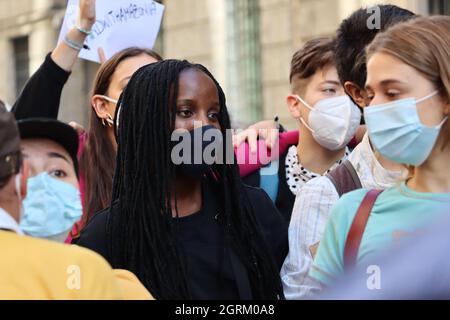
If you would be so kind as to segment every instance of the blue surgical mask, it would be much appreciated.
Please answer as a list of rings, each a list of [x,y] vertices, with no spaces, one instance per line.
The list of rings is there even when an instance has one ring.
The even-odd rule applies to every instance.
[[[23,202],[24,210],[24,214],[20,222],[20,228],[26,234],[34,237],[43,238],[51,238],[60,237],[61,233],[69,232],[74,224],[81,218],[82,212],[82,208],[79,190],[71,185],[50,176],[46,172],[27,180],[27,195]]]
[[[423,164],[429,156],[436,142],[443,124],[447,121],[447,116],[438,126],[428,127],[421,123],[417,109],[417,104],[427,100],[438,94],[437,90],[431,94],[421,99],[409,98],[395,101],[385,104],[372,106],[364,108],[364,116],[368,129],[370,139],[377,151],[386,158],[398,163],[416,166]]]

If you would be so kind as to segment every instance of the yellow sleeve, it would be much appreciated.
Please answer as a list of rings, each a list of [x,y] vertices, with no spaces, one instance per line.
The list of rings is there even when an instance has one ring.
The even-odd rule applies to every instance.
[[[85,249],[80,249],[81,256],[79,256],[80,268],[79,274],[81,282],[78,299],[89,300],[122,300],[123,298],[121,287],[119,282],[117,279],[113,270],[104,258],[93,252]]]
[[[124,300],[154,300],[153,296],[150,293],[139,280],[134,274],[129,271],[117,269],[113,271]]]
[[[113,270],[104,258],[92,251],[80,247],[64,245],[44,240],[21,236],[8,232],[0,232],[0,275],[0,299],[43,300],[119,300],[123,299],[121,286]]]

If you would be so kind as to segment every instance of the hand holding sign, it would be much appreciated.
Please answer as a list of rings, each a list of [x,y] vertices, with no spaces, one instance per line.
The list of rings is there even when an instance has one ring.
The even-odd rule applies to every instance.
[[[73,6],[70,8],[72,17],[71,19],[72,23],[68,28],[61,33],[58,44],[52,52],[51,58],[59,67],[68,72],[72,71],[74,65],[78,58],[79,52],[77,48],[82,47],[90,30],[91,30],[96,20],[96,0],[80,0],[78,6]],[[64,42],[60,41],[64,38]]]
[[[60,42],[69,30],[79,23],[83,29],[91,23],[94,18],[95,22],[90,29],[93,31],[84,43],[90,48],[81,50],[79,57],[96,62],[100,62],[99,55],[99,48],[103,48],[106,58],[109,58],[117,52],[126,48],[134,46],[152,49],[158,34],[164,9],[164,6],[152,0],[80,0],[69,0],[65,17],[59,39]],[[78,14],[80,21],[78,21]]]
[[[79,27],[80,27],[86,30],[91,30],[96,20],[96,0],[82,0],[80,1],[79,10],[80,14],[79,15]]]

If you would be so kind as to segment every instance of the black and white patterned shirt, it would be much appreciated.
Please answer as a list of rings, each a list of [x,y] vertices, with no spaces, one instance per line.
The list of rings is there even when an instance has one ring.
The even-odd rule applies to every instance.
[[[334,169],[344,161],[346,160],[350,153],[349,149],[347,147],[346,149],[344,157],[336,162],[332,167],[322,174],[312,172],[305,168],[300,162],[298,158],[297,150],[297,146],[291,146],[288,151],[286,158],[285,169],[286,167],[286,177],[287,183],[291,191],[296,196],[298,192],[302,187],[302,186],[312,179],[320,176],[325,175]]]

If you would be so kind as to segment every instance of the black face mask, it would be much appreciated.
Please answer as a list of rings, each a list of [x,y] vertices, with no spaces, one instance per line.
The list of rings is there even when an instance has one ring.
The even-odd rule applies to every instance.
[[[192,177],[200,177],[207,173],[211,169],[211,165],[217,163],[218,154],[221,154],[223,149],[223,139],[222,132],[218,129],[211,125],[207,125],[189,131],[185,131],[180,133],[174,132],[171,143],[172,146],[171,159],[181,174]]]

